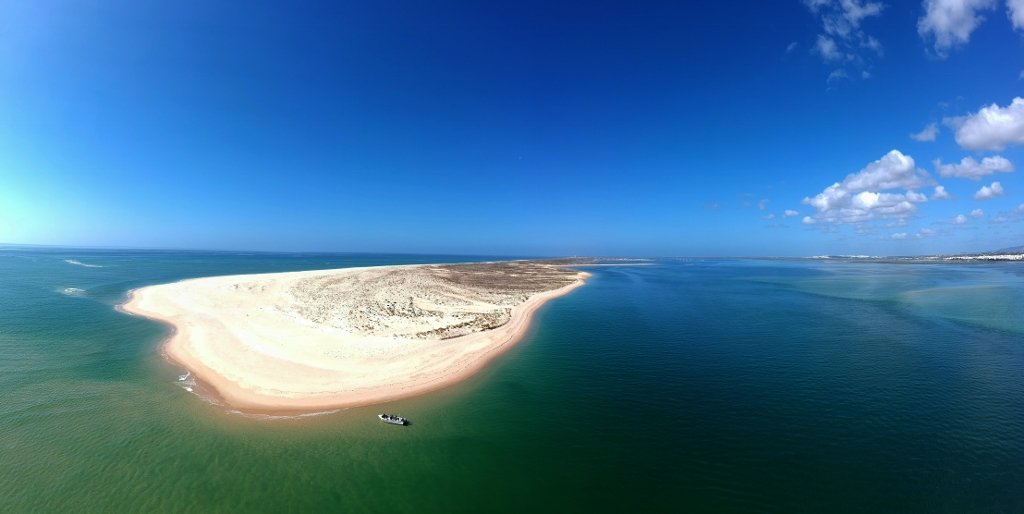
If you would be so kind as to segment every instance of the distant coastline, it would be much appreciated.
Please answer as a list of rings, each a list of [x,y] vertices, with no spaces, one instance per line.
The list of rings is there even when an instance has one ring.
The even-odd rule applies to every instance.
[[[842,255],[835,256],[825,255],[808,257],[808,259],[821,260],[834,260],[892,262],[927,262],[931,263],[940,262],[1003,262],[1024,261],[1024,253],[982,253],[976,254],[935,255],[921,256],[890,256]]]
[[[590,274],[566,268],[560,262],[514,261],[498,263],[387,266],[201,278],[135,289],[118,310],[159,321],[173,328],[163,347],[167,357],[189,371],[226,404],[238,409],[257,412],[312,411],[374,404],[425,393],[468,378],[523,337],[534,314],[545,303],[582,285]]]

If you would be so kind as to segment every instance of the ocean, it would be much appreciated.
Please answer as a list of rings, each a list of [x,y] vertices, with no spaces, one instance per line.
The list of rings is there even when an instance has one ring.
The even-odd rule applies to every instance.
[[[583,267],[594,275],[585,286],[542,307],[525,339],[469,380],[438,392],[382,405],[291,418],[242,415],[187,391],[177,379],[183,371],[160,356],[165,326],[114,310],[131,288],[201,276],[377,265],[490,259],[444,256],[143,251],[2,247],[0,263],[0,512],[630,512],[642,509],[681,512],[1024,512],[1024,267],[1018,263],[958,264],[887,263],[816,260],[657,259],[643,265]],[[411,418],[409,427],[385,426],[373,416],[384,410]]]

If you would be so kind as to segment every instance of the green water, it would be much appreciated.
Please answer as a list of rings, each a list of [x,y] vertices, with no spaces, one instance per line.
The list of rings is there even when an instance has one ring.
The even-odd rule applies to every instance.
[[[650,266],[593,268],[589,284],[543,307],[526,339],[471,380],[440,392],[383,406],[298,418],[260,419],[238,415],[183,390],[175,380],[181,370],[165,362],[158,351],[164,327],[114,311],[128,289],[195,276],[398,263],[467,260],[449,256],[293,255],[8,249],[0,254],[0,512],[517,512],[666,510],[732,512],[854,511],[907,512],[1024,511],[1024,269],[1017,265],[899,265],[793,261],[661,260]],[[400,412],[414,423],[404,428],[381,425],[372,415],[381,410]]]

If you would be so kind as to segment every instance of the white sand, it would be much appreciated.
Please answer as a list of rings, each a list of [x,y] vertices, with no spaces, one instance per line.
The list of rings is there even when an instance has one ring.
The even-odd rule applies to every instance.
[[[242,409],[267,411],[310,410],[372,404],[430,391],[467,377],[523,336],[534,311],[547,301],[581,286],[588,274],[538,263],[496,263],[479,265],[423,266],[395,266],[203,278],[135,289],[122,310],[168,323],[176,329],[165,346],[167,356],[184,366],[231,405]]]

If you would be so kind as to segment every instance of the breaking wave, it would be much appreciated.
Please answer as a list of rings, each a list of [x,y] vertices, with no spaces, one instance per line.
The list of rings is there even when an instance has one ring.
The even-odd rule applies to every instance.
[[[203,401],[211,405],[222,407],[226,413],[251,419],[270,420],[282,420],[303,418],[320,416],[333,414],[348,409],[337,409],[307,413],[291,414],[270,414],[245,412],[237,409],[229,408],[218,400],[215,395],[210,394],[191,372],[187,371],[183,374],[179,375],[175,383],[179,387],[201,399]]]
[[[236,409],[227,409],[226,411],[228,414],[240,416],[253,419],[270,420],[280,420],[295,419],[322,416],[334,414],[347,409],[338,409],[323,411],[287,415],[283,414],[273,414],[251,413],[244,412]]]
[[[64,262],[74,265],[91,268],[101,268],[105,266],[100,265],[84,263],[74,259],[65,259]]]

